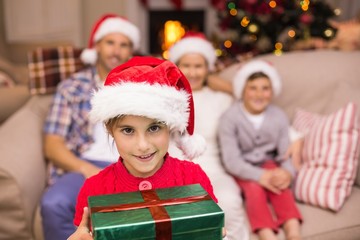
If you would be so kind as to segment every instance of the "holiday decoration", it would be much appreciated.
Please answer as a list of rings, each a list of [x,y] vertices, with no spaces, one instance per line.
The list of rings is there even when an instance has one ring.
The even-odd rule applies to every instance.
[[[89,206],[91,213],[92,232],[95,240],[141,239],[145,240],[150,239],[222,239],[222,229],[224,225],[224,213],[201,186],[200,184],[193,184],[184,186],[124,193],[93,196],[89,197]]]
[[[334,10],[328,4],[323,1],[317,0],[228,0],[224,2],[225,6],[224,10],[218,11],[219,27],[222,32],[217,38],[218,47],[222,50],[222,56],[236,56],[248,53],[254,55],[272,52],[279,55],[284,51],[288,51],[296,41],[309,39],[314,37],[323,39],[326,41],[331,40],[336,35],[336,29],[330,25],[328,20],[336,15]]]

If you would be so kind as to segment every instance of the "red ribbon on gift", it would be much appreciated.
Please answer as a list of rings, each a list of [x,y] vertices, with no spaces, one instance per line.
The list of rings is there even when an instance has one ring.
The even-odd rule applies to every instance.
[[[171,224],[171,220],[165,208],[165,206],[177,205],[182,204],[192,203],[212,199],[208,194],[197,196],[191,196],[182,198],[164,199],[160,199],[157,194],[155,190],[143,190],[145,191],[140,191],[145,202],[132,203],[128,204],[118,204],[107,206],[103,206],[91,207],[91,213],[101,213],[121,211],[132,210],[139,209],[148,208],[155,222],[156,240],[171,240],[172,236]]]

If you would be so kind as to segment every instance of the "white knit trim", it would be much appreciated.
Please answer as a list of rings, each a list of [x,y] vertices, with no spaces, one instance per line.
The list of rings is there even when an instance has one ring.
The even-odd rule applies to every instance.
[[[268,63],[262,60],[254,60],[246,64],[237,71],[233,80],[233,91],[234,95],[237,99],[241,99],[242,97],[244,87],[247,80],[252,74],[257,72],[261,72],[267,75],[270,79],[274,95],[274,96],[278,96],[280,94],[281,90],[281,79],[276,69]]]
[[[182,133],[185,131],[189,120],[189,104],[188,100],[190,96],[185,90],[177,90],[173,87],[157,84],[151,85],[147,83],[134,83],[126,82],[110,86],[105,86],[96,92],[95,92],[91,102],[92,106],[90,113],[90,119],[93,121],[105,121],[117,116],[124,115],[131,115],[142,116],[163,121],[170,127],[170,130],[176,130]]]
[[[177,63],[180,58],[185,54],[190,53],[198,53],[204,56],[208,63],[208,66],[210,71],[214,70],[216,59],[215,49],[209,41],[202,39],[198,37],[187,37],[182,39],[176,43],[170,48],[169,53],[169,60],[175,63]]]
[[[113,17],[115,18],[111,18],[105,19],[99,27],[94,35],[94,37],[93,41],[96,42],[102,38],[106,35],[110,33],[121,33],[128,37],[132,42],[134,49],[134,50],[138,50],[140,46],[140,34],[139,30],[135,25],[128,21],[120,18],[118,17]]]

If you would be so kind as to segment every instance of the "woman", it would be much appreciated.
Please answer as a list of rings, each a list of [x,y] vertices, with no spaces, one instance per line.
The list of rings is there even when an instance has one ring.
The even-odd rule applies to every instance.
[[[195,132],[205,137],[207,144],[207,149],[203,155],[193,160],[200,165],[209,177],[213,186],[215,195],[217,196],[219,206],[225,211],[225,226],[227,233],[227,237],[231,240],[245,240],[249,239],[249,232],[244,215],[240,190],[235,181],[231,176],[226,173],[221,163],[219,147],[217,140],[217,131],[220,117],[225,110],[229,107],[232,102],[232,97],[224,92],[215,91],[210,88],[206,84],[210,77],[213,82],[217,82],[228,87],[226,81],[219,81],[216,77],[208,75],[214,68],[216,59],[215,50],[210,42],[205,38],[203,34],[195,33],[188,34],[179,41],[173,45],[169,51],[169,60],[177,64],[190,83],[193,93],[195,109]],[[169,151],[173,155],[181,157],[179,150],[172,146]]]

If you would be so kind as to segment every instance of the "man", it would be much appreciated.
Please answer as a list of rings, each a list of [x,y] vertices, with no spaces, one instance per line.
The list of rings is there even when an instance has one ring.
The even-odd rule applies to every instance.
[[[107,14],[100,18],[94,25],[89,39],[88,48],[81,53],[81,60],[89,66],[58,85],[57,91],[44,126],[45,138],[45,155],[54,167],[51,176],[51,184],[41,200],[41,210],[45,240],[64,240],[75,231],[73,220],[77,194],[85,179],[97,174],[101,169],[118,159],[115,147],[111,147],[112,142],[101,124],[95,125],[88,120],[88,113],[91,107],[90,101],[93,91],[100,87],[111,69],[125,62],[131,58],[134,51],[139,48],[140,34],[137,27],[125,19],[113,14]]]

